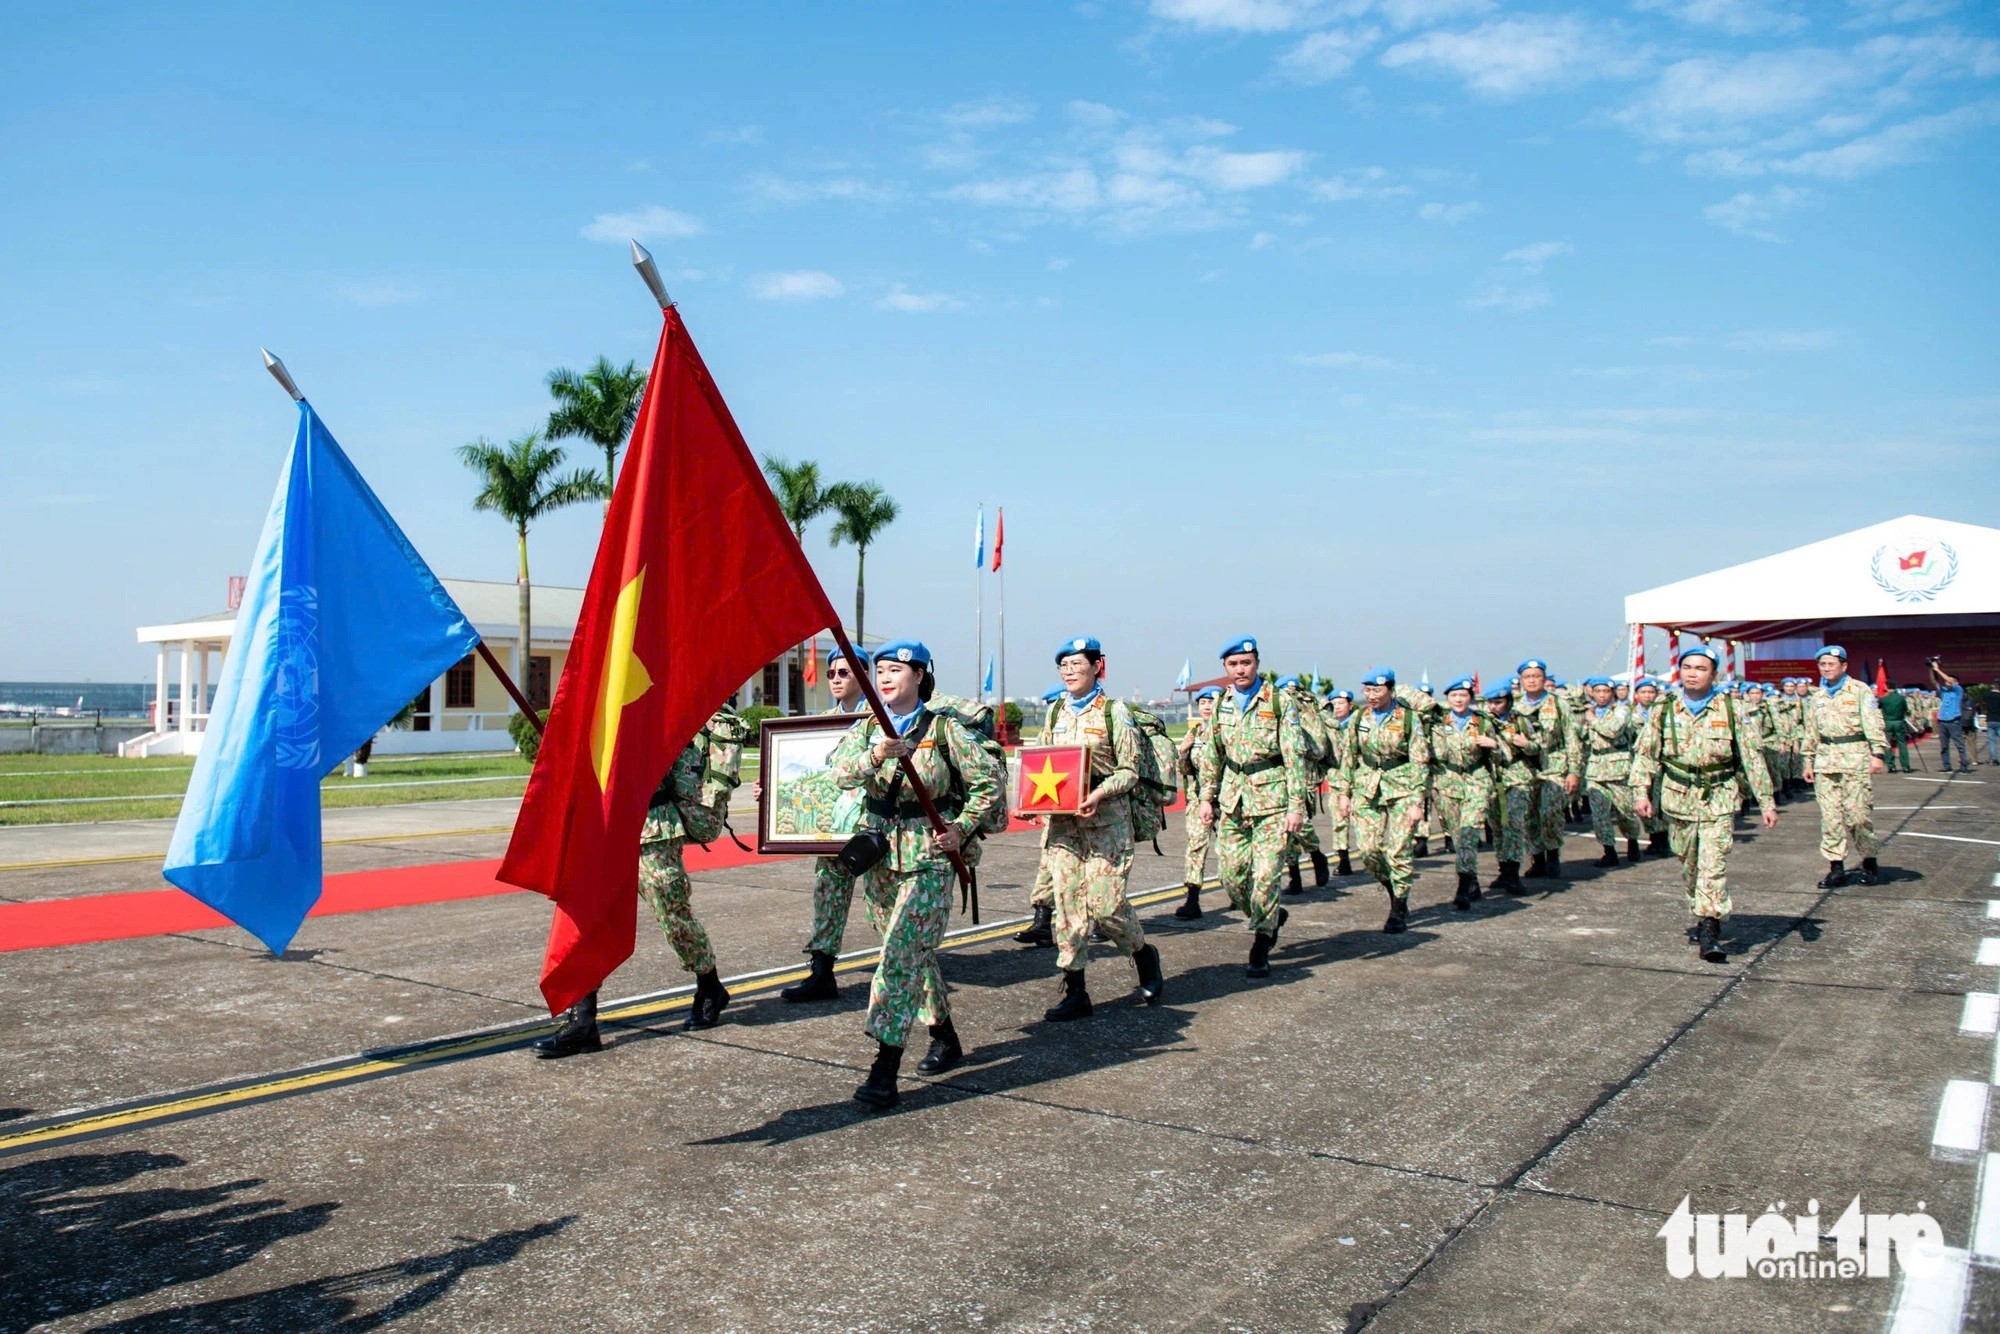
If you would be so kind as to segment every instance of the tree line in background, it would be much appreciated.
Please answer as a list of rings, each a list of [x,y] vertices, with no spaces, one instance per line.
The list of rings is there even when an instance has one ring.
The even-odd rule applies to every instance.
[[[602,355],[582,374],[561,367],[551,372],[546,382],[554,404],[544,425],[499,447],[483,437],[458,447],[458,455],[480,483],[473,509],[497,514],[513,526],[517,542],[519,604],[514,671],[526,681],[531,625],[531,587],[527,532],[533,524],[556,509],[597,500],[608,506],[617,475],[618,459],[636,420],[648,376],[632,361],[618,367]],[[789,524],[802,544],[808,525],[823,515],[833,515],[830,545],[852,544],[858,553],[853,637],[860,642],[864,628],[866,551],[900,512],[896,502],[874,481],[824,483],[818,463],[765,454],[760,462]],[[553,440],[584,440],[604,453],[604,469],[580,468],[565,471],[567,452]]]

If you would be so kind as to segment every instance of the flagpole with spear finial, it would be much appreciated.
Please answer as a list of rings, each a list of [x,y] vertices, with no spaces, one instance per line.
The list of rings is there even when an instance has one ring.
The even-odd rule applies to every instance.
[[[539,716],[482,638],[475,645],[478,652],[538,735],[544,730]],[[282,360],[265,348],[260,349],[265,368],[296,403],[305,403],[304,396]]]

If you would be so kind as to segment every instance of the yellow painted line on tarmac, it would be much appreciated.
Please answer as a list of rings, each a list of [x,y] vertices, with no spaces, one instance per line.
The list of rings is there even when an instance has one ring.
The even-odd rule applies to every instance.
[[[100,1137],[523,1047],[560,1026],[553,1019],[412,1047],[381,1056],[363,1055],[287,1072],[151,1098],[0,1132],[0,1157],[71,1142]],[[693,999],[691,987],[664,995],[611,1004],[600,1009],[599,1020],[612,1023],[641,1021],[687,1008]],[[794,966],[727,979],[735,997],[762,995],[809,976],[809,967]],[[1015,932],[1026,917],[949,932],[940,948],[949,951],[998,940]],[[879,948],[840,958],[836,973],[862,971],[880,962]],[[1147,907],[1180,896],[1181,885],[1131,895],[1133,907]],[[1218,883],[1212,880],[1203,888],[1212,890]]]

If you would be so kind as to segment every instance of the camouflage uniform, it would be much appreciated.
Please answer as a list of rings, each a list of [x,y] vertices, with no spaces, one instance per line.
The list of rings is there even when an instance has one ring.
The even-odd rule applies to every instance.
[[[1726,918],[1731,910],[1726,878],[1726,860],[1733,841],[1733,823],[1737,810],[1737,776],[1742,772],[1762,809],[1773,809],[1773,792],[1761,752],[1741,730],[1734,701],[1716,690],[1699,713],[1691,710],[1679,696],[1656,703],[1638,740],[1629,783],[1633,793],[1649,792],[1656,776],[1661,776],[1662,808],[1667,818],[1670,845],[1680,860],[1690,911],[1696,918]]]
[[[1412,850],[1416,833],[1412,816],[1419,815],[1430,773],[1431,757],[1421,716],[1414,707],[1394,699],[1385,716],[1379,717],[1364,704],[1358,711],[1343,765],[1335,781],[1336,793],[1351,800],[1355,840],[1365,866],[1397,902],[1406,902],[1413,874]]]
[[[1178,765],[1180,781],[1186,798],[1184,812],[1186,839],[1183,883],[1190,886],[1205,883],[1207,856],[1212,840],[1212,829],[1202,820],[1202,814],[1208,805],[1210,796],[1200,785],[1198,757],[1209,725],[1197,715],[1189,722],[1188,735],[1194,739],[1188,750],[1180,754]]]
[[[1566,776],[1579,773],[1582,767],[1581,739],[1570,709],[1559,694],[1551,688],[1535,703],[1522,696],[1515,697],[1514,717],[1533,724],[1539,762],[1530,764],[1537,772],[1537,780],[1531,791],[1527,821],[1529,851],[1536,854],[1553,854],[1559,858],[1563,849],[1565,816],[1570,798],[1565,789]]]
[[[1299,723],[1290,700],[1270,682],[1260,682],[1244,711],[1233,688],[1226,688],[1217,703],[1208,734],[1197,752],[1200,788],[1217,809],[1216,842],[1221,883],[1232,905],[1246,913],[1252,933],[1275,936],[1287,836],[1284,824],[1291,815],[1305,818],[1308,777]]]
[[[889,849],[883,860],[859,879],[872,924],[884,939],[871,986],[866,1029],[880,1044],[901,1049],[913,1024],[939,1025],[950,1019],[949,1003],[935,956],[950,915],[954,872],[947,858],[930,850],[931,828],[906,788],[899,793],[897,808],[888,809],[886,799],[899,766],[893,759],[876,765],[870,751],[880,735],[879,723],[870,715],[848,733],[834,750],[830,765],[841,788],[860,788],[870,800],[861,823],[889,834]],[[1002,797],[1000,768],[988,753],[950,714],[935,713],[910,759],[925,786],[942,805],[953,795],[953,770],[963,783],[961,811],[952,822],[968,842],[983,817]]]
[[[740,758],[740,745],[714,743],[712,718],[683,750],[654,794],[641,830],[638,892],[652,909],[684,969],[695,974],[713,973],[717,966],[708,934],[691,909],[691,884],[684,868],[683,847],[690,838],[705,845],[723,832],[728,796],[735,784],[719,781],[722,772],[734,773]]]
[[[1101,692],[1080,710],[1062,702],[1054,705],[1041,744],[1091,747],[1091,782],[1088,790],[1100,798],[1096,814],[1088,819],[1070,815],[1049,815],[1042,839],[1042,864],[1051,877],[1054,894],[1054,933],[1060,970],[1082,972],[1093,925],[1101,926],[1106,939],[1128,957],[1144,946],[1144,934],[1127,896],[1127,879],[1133,857],[1133,827],[1128,796],[1138,781],[1140,735],[1128,712]]]
[[[1499,862],[1519,865],[1528,849],[1528,814],[1538,781],[1530,760],[1539,752],[1532,721],[1524,720],[1510,708],[1507,712],[1487,715],[1501,746],[1492,754],[1496,778],[1490,817]],[[1518,745],[1505,739],[1510,731],[1524,738]]]
[[[1869,760],[1884,756],[1889,746],[1879,707],[1872,692],[1852,676],[1846,676],[1831,693],[1822,684],[1811,687],[1807,698],[1802,753],[1805,764],[1812,767],[1822,826],[1820,852],[1829,862],[1842,861],[1851,843],[1863,859],[1875,858],[1880,847],[1872,827],[1872,781]]]
[[[1325,705],[1325,719],[1332,746],[1331,772],[1337,772],[1344,762],[1346,752],[1353,734],[1354,713],[1351,709],[1348,716],[1344,721],[1334,719],[1331,703]],[[1330,802],[1332,829],[1328,847],[1336,853],[1345,854],[1352,848],[1350,822],[1341,817],[1337,801]]]
[[[1645,833],[1649,836],[1666,832],[1667,826],[1662,807],[1662,773],[1656,772],[1651,784],[1650,791],[1644,794],[1649,798],[1654,813],[1649,817],[1642,817],[1640,823]],[[1657,712],[1668,699],[1661,694],[1650,707],[1636,702],[1629,707],[1633,721],[1635,747],[1652,713]],[[1634,801],[1639,794],[1635,788]]]
[[[1585,758],[1584,776],[1588,787],[1594,836],[1601,845],[1613,847],[1618,836],[1636,843],[1642,830],[1634,812],[1629,777],[1638,725],[1627,705],[1615,703],[1603,710],[1588,705],[1578,719]]]
[[[805,952],[837,955],[840,951],[853,899],[854,877],[842,868],[834,857],[819,857],[815,859],[815,874],[813,892],[813,930]],[[849,711],[836,705],[828,714],[862,713],[865,705]]]
[[[1448,713],[1430,732],[1429,742],[1438,812],[1446,832],[1453,838],[1456,868],[1459,874],[1475,874],[1481,834],[1495,791],[1494,757],[1497,753],[1477,745],[1477,738],[1497,735],[1491,720],[1469,710],[1463,728],[1455,724],[1456,715]]]

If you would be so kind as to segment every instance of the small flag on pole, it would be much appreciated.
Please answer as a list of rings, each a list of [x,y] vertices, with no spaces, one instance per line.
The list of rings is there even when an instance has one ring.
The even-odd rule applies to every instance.
[[[975,534],[975,569],[983,569],[985,562],[985,540],[983,506],[978,509]],[[997,548],[996,550],[996,565],[997,563]]]
[[[991,570],[998,572],[1002,565],[1002,550],[1004,542],[1004,508],[997,510]]]
[[[1175,682],[1175,689],[1184,691],[1191,681],[1191,659],[1185,659]]]
[[[982,684],[982,694],[990,695],[994,689],[994,683],[995,661],[993,657],[989,656]]]

